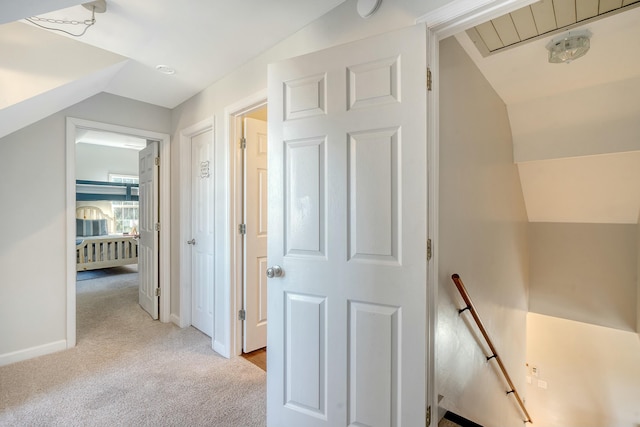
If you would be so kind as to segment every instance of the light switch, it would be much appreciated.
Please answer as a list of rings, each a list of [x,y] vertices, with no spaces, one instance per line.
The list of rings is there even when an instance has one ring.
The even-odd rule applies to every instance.
[[[543,389],[547,389],[547,382],[543,380],[538,380],[537,383],[538,387]]]

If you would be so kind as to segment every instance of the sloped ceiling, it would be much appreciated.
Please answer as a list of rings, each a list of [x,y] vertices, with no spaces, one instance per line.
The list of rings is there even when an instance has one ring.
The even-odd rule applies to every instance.
[[[102,91],[169,108],[175,107],[236,68],[345,1],[341,0],[280,0],[276,2],[257,0],[230,1],[222,0],[183,2],[168,0],[107,0],[107,11],[96,15],[96,24],[89,28],[84,36],[77,38],[14,21],[34,15],[52,19],[85,21],[92,14],[77,1],[63,0],[24,0],[0,3],[0,133],[1,137]],[[177,70],[174,75],[165,75],[156,70],[156,65],[166,65]]]
[[[0,4],[1,11],[0,16],[0,25],[22,19],[26,17],[45,13],[77,5],[83,2],[79,0],[23,0],[19,1],[3,0]]]
[[[635,171],[640,170],[640,79],[640,59],[637,44],[640,39],[640,8],[636,7],[575,28],[587,29],[592,33],[590,50],[587,55],[569,64],[548,64],[546,46],[554,35],[544,37],[483,57],[465,32],[455,36],[507,106],[514,145],[514,160],[518,165],[529,221],[603,223],[637,223],[640,212],[640,180]]]

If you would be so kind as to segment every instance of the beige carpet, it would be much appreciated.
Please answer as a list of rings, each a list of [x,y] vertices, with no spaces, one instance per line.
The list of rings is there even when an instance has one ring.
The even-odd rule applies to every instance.
[[[137,273],[126,272],[120,275],[78,282],[77,306],[78,346],[73,349],[0,368],[0,426],[239,426],[244,427],[266,425],[266,373],[241,357],[228,360],[211,351],[211,339],[193,328],[180,329],[174,325],[153,321],[137,304]]]

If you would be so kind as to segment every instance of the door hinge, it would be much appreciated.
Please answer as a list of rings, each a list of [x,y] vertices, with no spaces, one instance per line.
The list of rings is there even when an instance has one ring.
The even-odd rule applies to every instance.
[[[432,241],[429,237],[429,239],[427,239],[427,259],[428,261],[431,260],[432,256]]]
[[[432,73],[429,67],[427,69],[426,85],[427,83],[427,90],[430,91],[432,90]]]
[[[429,427],[431,423],[431,406],[429,406],[427,407],[426,416],[426,426]]]
[[[246,311],[244,309],[240,309],[238,313],[238,320],[244,321],[245,319],[246,321]]]
[[[161,290],[160,288],[156,288],[155,291],[155,296],[160,296],[161,294]]]
[[[244,235],[246,234],[246,224],[239,224],[238,226],[238,230],[239,234]]]
[[[246,137],[245,139],[244,137],[240,139],[240,149],[246,149]]]
[[[159,166],[160,164],[160,159],[159,157],[155,157],[154,160],[154,162],[155,166]]]
[[[155,223],[154,228],[155,231],[160,231],[160,223]]]

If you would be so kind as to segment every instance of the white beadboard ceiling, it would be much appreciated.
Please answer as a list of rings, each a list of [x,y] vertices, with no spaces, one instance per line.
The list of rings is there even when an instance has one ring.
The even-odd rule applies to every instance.
[[[551,32],[486,56],[481,54],[466,31],[455,36],[507,106],[514,145],[514,160],[518,165],[529,220],[535,222],[637,223],[640,215],[640,104],[640,52],[638,45],[640,38],[640,7],[631,6],[597,19],[580,23],[571,28],[589,30],[592,34],[590,51],[584,57],[567,64],[548,64],[546,45],[559,34],[550,27],[540,27]],[[522,9],[521,12],[535,16],[534,10],[545,8],[553,12],[553,20],[562,23],[561,15],[574,9],[577,20],[586,0],[545,0]],[[592,0],[592,10],[607,10],[627,4],[630,0]],[[516,22],[517,11],[476,27],[500,28],[506,22]]]
[[[540,36],[555,34],[585,24],[590,21],[623,11],[627,8],[640,6],[640,0],[542,0],[466,30],[467,34],[483,56],[498,52],[505,48],[512,47]]]

